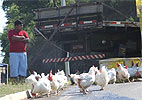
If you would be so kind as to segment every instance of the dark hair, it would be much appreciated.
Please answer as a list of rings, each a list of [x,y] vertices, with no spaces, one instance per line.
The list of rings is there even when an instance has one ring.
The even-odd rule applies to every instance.
[[[17,25],[19,25],[23,24],[21,20],[16,20],[14,23],[15,27]]]

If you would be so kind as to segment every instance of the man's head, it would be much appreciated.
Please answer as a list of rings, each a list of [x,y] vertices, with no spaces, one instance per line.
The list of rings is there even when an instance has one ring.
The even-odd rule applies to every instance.
[[[22,30],[23,26],[23,24],[21,20],[17,20],[14,22],[15,30],[18,31]]]

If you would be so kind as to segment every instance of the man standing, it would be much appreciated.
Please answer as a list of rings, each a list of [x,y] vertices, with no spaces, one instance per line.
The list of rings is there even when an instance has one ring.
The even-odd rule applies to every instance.
[[[14,23],[15,28],[10,30],[9,30],[8,34],[9,44],[9,53],[10,59],[9,57],[10,69],[10,76],[12,80],[12,83],[17,81],[17,79],[22,80],[26,77],[27,73],[27,61],[26,46],[27,43],[31,41],[30,40],[26,32],[22,30],[23,26],[23,25],[22,21],[18,20],[17,19]]]

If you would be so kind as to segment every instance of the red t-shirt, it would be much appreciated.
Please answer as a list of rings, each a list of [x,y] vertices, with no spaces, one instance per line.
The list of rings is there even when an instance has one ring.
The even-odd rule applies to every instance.
[[[26,52],[26,43],[21,41],[12,41],[11,38],[13,35],[21,36],[25,36],[25,38],[29,38],[26,32],[22,30],[19,32],[17,32],[13,29],[9,31],[8,34],[9,44],[10,42],[9,52]]]

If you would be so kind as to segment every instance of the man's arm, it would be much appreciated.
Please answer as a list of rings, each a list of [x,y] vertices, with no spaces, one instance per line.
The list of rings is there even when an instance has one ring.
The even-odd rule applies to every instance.
[[[11,37],[12,41],[22,41],[26,43],[29,43],[30,41],[30,39],[28,38],[23,37],[25,36],[15,36],[15,35]]]
[[[15,35],[11,37],[11,40],[14,41],[21,41],[26,37],[22,36],[17,36]]]
[[[30,39],[28,38],[24,38],[22,41],[26,43],[29,43],[30,41]]]

